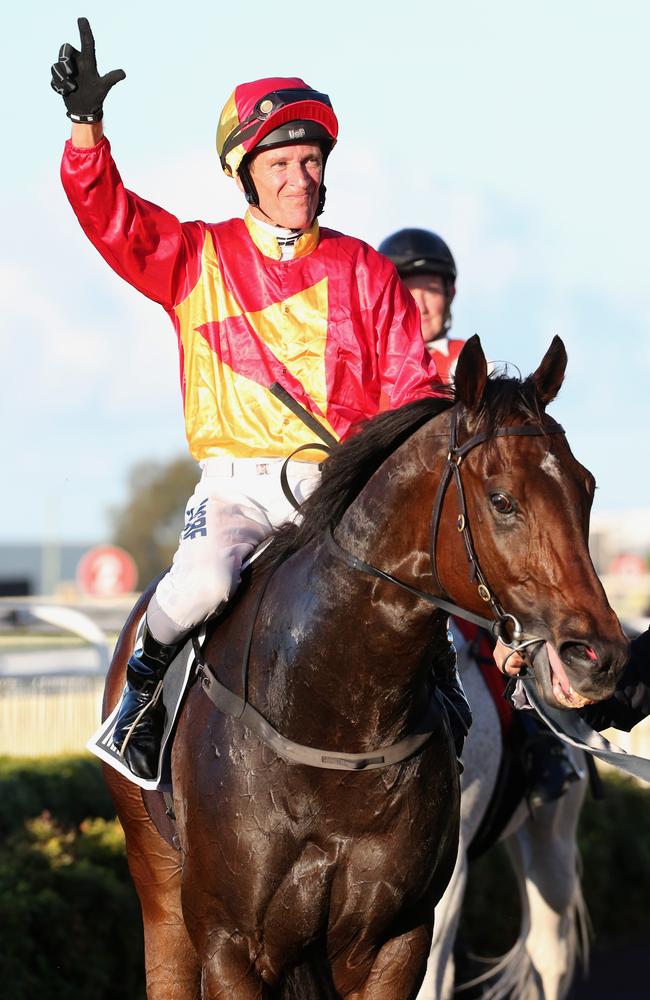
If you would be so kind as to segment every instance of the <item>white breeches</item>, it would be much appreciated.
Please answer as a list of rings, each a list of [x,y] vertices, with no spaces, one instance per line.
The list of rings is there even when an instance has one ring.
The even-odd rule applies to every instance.
[[[176,642],[191,629],[209,617],[234,591],[239,583],[242,564],[258,545],[276,528],[298,515],[282,492],[279,475],[284,459],[237,459],[213,458],[202,463],[203,473],[186,509],[184,526],[171,568],[158,585],[147,612],[148,627],[155,638],[162,643]],[[317,463],[294,462],[288,468],[289,485],[298,502],[302,502],[319,483],[320,473]]]

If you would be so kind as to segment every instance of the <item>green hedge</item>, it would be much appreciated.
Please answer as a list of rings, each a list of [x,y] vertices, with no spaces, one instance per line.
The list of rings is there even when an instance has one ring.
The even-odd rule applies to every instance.
[[[0,758],[0,993],[4,1000],[139,1000],[144,997],[142,935],[139,908],[126,865],[123,837],[97,761],[87,756],[23,760]],[[604,802],[587,801],[581,819],[580,842],[584,865],[583,887],[595,928],[598,947],[648,941],[650,904],[650,792],[629,779],[606,777]],[[503,852],[497,847],[473,866],[463,922],[464,938],[475,951],[495,954],[508,948],[517,933],[516,888]]]
[[[142,935],[138,902],[127,871],[123,837],[97,763],[89,758],[66,757],[28,760],[0,759],[0,967],[1,996],[7,1000],[113,1000],[117,997],[132,1000],[144,997]]]
[[[22,829],[25,819],[37,817],[46,809],[65,827],[77,826],[88,817],[115,818],[115,810],[105,785],[98,761],[88,755],[39,758],[14,758],[0,757],[0,842],[13,831]]]

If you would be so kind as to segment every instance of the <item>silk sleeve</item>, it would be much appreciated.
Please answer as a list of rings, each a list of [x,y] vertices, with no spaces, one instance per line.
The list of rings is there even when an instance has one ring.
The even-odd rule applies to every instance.
[[[104,136],[96,146],[87,149],[75,147],[69,140],[66,144],[61,167],[61,177],[66,194],[86,235],[115,272],[149,298],[169,309],[182,300],[197,279],[201,257],[193,251],[201,237],[201,223],[181,223],[174,215],[139,197],[125,188],[111,154],[109,141]]]
[[[387,397],[391,408],[435,394],[440,382],[434,361],[427,351],[422,338],[419,312],[416,303],[408,291],[401,283],[394,269],[387,264],[382,267],[382,291],[376,302],[374,317],[378,336],[379,367],[383,394]]]

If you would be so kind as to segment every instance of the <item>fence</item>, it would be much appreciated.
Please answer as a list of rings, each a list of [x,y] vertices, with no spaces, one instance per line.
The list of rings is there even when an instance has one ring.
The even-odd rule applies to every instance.
[[[24,677],[0,678],[0,755],[17,756],[49,755],[83,751],[88,739],[99,724],[104,680],[104,676],[79,676],[64,675],[49,677]]]
[[[5,628],[0,647],[0,754],[12,756],[46,755],[81,751],[100,722],[102,693],[110,656],[110,646],[105,632],[89,614],[71,606],[23,601],[0,601]],[[60,635],[69,632],[75,637],[71,642]],[[98,609],[100,619],[108,609]]]

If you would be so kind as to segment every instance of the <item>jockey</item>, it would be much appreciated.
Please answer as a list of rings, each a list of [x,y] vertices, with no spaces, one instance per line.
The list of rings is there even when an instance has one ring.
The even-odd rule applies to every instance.
[[[220,223],[185,222],[125,189],[102,131],[103,102],[111,87],[126,76],[120,69],[99,77],[89,22],[80,18],[81,51],[66,43],[52,69],[52,87],[63,96],[73,129],[62,160],[62,183],[84,232],[117,274],[166,309],[178,337],[186,433],[191,453],[201,466],[202,476],[187,506],[184,529],[170,571],[162,578],[148,607],[142,643],[128,662],[126,688],[115,726],[115,741],[130,769],[141,777],[154,777],[166,713],[158,692],[164,672],[190,631],[226,602],[239,582],[242,563],[270,532],[294,513],[279,484],[284,459],[315,438],[302,419],[309,416],[336,440],[345,439],[358,422],[409,401],[435,394],[436,370],[421,343],[418,311],[387,260],[363,242],[318,225],[325,199],[324,168],[338,135],[338,123],[329,98],[297,78],[269,78],[239,85],[227,100],[218,124],[217,151],[224,174],[233,179],[248,202],[247,216]],[[318,483],[320,453],[302,451],[288,480],[296,497],[303,500]],[[440,682],[456,688],[455,667]],[[284,400],[277,398],[278,383],[285,392]]]
[[[385,238],[379,246],[379,251],[392,261],[404,283],[411,292],[421,314],[423,339],[436,364],[439,375],[445,381],[452,381],[456,363],[464,341],[449,338],[451,323],[451,307],[456,291],[457,268],[450,249],[441,237],[428,230],[410,228],[401,230]],[[557,799],[578,776],[561,741],[555,737],[534,713],[515,713],[503,697],[504,682],[491,655],[494,642],[487,632],[463,621],[454,619],[454,625],[473,649],[473,656],[483,673],[485,682],[494,700],[505,737],[515,717],[526,733],[521,752],[526,779],[526,797],[532,806]]]
[[[394,263],[402,280],[413,296],[419,309],[421,317],[422,334],[426,347],[435,359],[439,377],[445,382],[451,381],[464,341],[448,337],[452,322],[451,307],[456,291],[455,285],[457,274],[456,264],[449,248],[441,237],[428,230],[410,228],[398,231],[385,239],[377,249]]]

